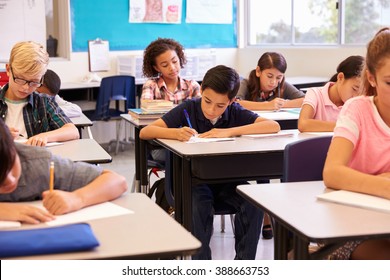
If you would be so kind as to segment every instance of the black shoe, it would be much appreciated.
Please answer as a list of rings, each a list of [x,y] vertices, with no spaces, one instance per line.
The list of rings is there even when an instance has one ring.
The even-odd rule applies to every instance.
[[[264,225],[262,229],[262,233],[263,239],[272,239],[273,237],[273,233],[271,225]]]

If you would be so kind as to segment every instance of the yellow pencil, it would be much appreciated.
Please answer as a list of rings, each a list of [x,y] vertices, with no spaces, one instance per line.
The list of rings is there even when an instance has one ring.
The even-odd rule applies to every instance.
[[[49,189],[51,193],[54,189],[54,164],[53,160],[50,164],[50,176]]]

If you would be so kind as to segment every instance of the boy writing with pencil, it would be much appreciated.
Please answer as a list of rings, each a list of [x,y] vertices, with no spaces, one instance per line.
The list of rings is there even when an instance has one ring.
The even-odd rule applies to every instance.
[[[158,138],[174,139],[187,142],[192,136],[203,137],[232,137],[246,134],[267,133],[276,133],[281,129],[277,122],[260,117],[256,114],[243,108],[239,104],[234,102],[240,81],[238,73],[234,69],[220,65],[209,70],[206,74],[201,85],[202,97],[198,99],[187,100],[171,110],[162,117],[141,130],[140,137],[145,140]],[[209,242],[212,234],[214,206],[215,202],[220,200],[236,209],[235,226],[236,259],[255,259],[257,246],[261,228],[263,213],[236,193],[236,186],[245,182],[224,184],[204,184],[193,187],[192,192],[193,233],[202,243],[201,251],[192,257],[195,259],[211,259],[211,253]]]
[[[0,118],[0,156],[1,160],[0,171],[0,220],[13,221],[18,221],[33,224],[53,220],[54,216],[76,211],[87,206],[113,200],[126,191],[127,185],[125,178],[109,170],[103,170],[97,166],[81,162],[73,162],[67,159],[52,155],[46,148],[36,147],[15,143],[6,124]],[[42,199],[46,211],[29,205],[22,205],[12,202],[31,201]],[[51,162],[54,165],[51,169]]]

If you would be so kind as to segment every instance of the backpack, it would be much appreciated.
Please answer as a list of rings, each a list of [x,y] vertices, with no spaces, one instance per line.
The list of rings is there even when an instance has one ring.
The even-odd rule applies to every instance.
[[[172,216],[174,215],[174,209],[168,202],[166,198],[165,191],[165,178],[161,178],[154,183],[147,194],[151,199],[154,193],[155,195],[156,201],[155,199],[156,204],[160,206],[167,213]]]

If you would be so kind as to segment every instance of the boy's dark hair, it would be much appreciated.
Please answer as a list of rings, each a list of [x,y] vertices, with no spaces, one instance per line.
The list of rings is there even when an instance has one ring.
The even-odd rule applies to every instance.
[[[1,161],[0,168],[0,184],[3,183],[8,173],[9,173],[13,166],[16,158],[16,148],[12,137],[8,128],[5,124],[3,120],[0,117],[0,157]]]
[[[240,78],[238,73],[233,69],[229,67],[223,65],[219,65],[212,68],[207,71],[204,77],[201,85],[202,91],[209,88],[217,93],[224,94],[228,96],[229,100],[233,100],[237,94],[240,84]]]
[[[331,77],[330,81],[332,82],[336,82],[338,73],[342,72],[344,75],[345,79],[348,79],[360,76],[361,71],[364,64],[364,59],[362,56],[356,55],[354,56],[350,56],[341,62],[338,66],[336,70],[337,72]]]
[[[182,45],[176,41],[172,39],[163,38],[159,38],[148,45],[144,51],[143,60],[143,75],[150,78],[158,76],[159,73],[154,69],[156,57],[169,50],[175,51],[179,59],[181,68],[183,68],[187,61],[184,53],[184,49]]]
[[[48,69],[45,74],[43,80],[43,85],[47,87],[51,94],[58,94],[59,91],[61,86],[61,80],[59,76],[53,71],[49,69]]]

